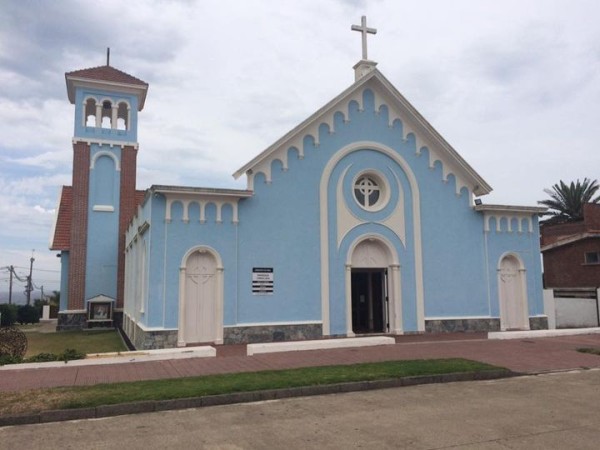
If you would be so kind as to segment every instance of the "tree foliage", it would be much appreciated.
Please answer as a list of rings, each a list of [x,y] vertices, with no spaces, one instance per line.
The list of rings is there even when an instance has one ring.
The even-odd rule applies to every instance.
[[[550,196],[550,199],[538,201],[538,204],[548,207],[550,209],[544,215],[550,217],[543,222],[548,223],[570,222],[583,219],[583,207],[585,203],[596,203],[600,202],[600,195],[594,197],[600,188],[597,181],[584,178],[583,182],[578,181],[566,184],[561,179],[559,183],[553,185],[551,189],[544,189],[544,192]]]

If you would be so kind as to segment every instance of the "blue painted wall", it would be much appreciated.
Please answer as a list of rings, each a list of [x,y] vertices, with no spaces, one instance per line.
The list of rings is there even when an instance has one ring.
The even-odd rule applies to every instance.
[[[89,184],[90,184],[88,207],[88,235],[86,261],[86,277],[85,296],[86,300],[99,295],[105,295],[114,299],[117,295],[118,236],[120,193],[120,174],[117,170],[116,161],[120,160],[121,149],[117,146],[112,147],[95,144],[91,144],[90,155],[91,160],[95,161],[94,168],[90,170]],[[95,211],[93,206],[112,206],[114,211]],[[96,153],[107,151],[114,155],[115,159],[103,154],[96,159]]]
[[[345,267],[350,246],[362,234],[377,234],[393,244],[401,265],[402,313],[405,332],[417,330],[416,284],[414,231],[417,226],[413,212],[415,193],[409,182],[409,171],[416,179],[420,202],[425,317],[499,317],[496,269],[500,256],[507,251],[518,252],[527,268],[530,315],[542,314],[539,239],[537,233],[484,232],[483,214],[473,210],[466,187],[457,196],[454,175],[444,181],[440,162],[429,166],[429,149],[416,149],[414,136],[403,137],[403,124],[397,119],[390,128],[386,106],[375,112],[373,93],[366,89],[363,98],[363,109],[355,102],[350,102],[347,122],[341,113],[335,113],[333,134],[325,124],[319,127],[319,146],[310,135],[304,138],[304,158],[299,160],[297,149],[288,148],[288,169],[277,159],[271,163],[271,183],[265,183],[265,174],[257,173],[254,179],[254,196],[239,202],[239,225],[231,224],[230,211],[224,211],[222,224],[215,223],[215,208],[206,207],[206,224],[198,223],[199,210],[191,206],[188,224],[182,220],[183,208],[181,204],[173,204],[170,223],[164,223],[166,200],[161,194],[153,196],[144,207],[144,214],[151,222],[150,228],[148,305],[143,323],[151,327],[177,328],[178,322],[179,268],[186,252],[195,246],[206,245],[218,252],[224,264],[224,325],[317,321],[321,320],[321,283],[319,193],[322,174],[327,163],[341,148],[358,141],[371,141],[391,148],[398,156],[394,159],[372,147],[360,148],[341,159],[333,169],[327,185],[328,213],[330,319],[332,334],[345,334],[347,327],[345,320]],[[390,203],[379,212],[367,212],[358,207],[352,197],[351,182],[364,169],[373,169],[384,175],[392,189]],[[337,247],[337,206],[336,192],[338,180],[342,180],[346,204],[362,223],[347,234]],[[274,293],[270,295],[254,295],[250,292],[253,267],[270,267],[274,269]],[[380,223],[391,214],[402,195],[406,231],[404,243],[396,231]],[[403,168],[395,159],[402,160],[408,167]]]
[[[530,316],[544,315],[543,298],[542,294],[541,261],[539,247],[539,227],[538,218],[534,216],[533,232],[524,231],[519,233],[514,226],[510,232],[505,218],[500,221],[500,231],[496,231],[496,219],[490,219],[490,230],[486,235],[488,247],[488,275],[490,283],[491,312],[492,316],[499,316],[499,302],[498,269],[501,258],[506,252],[512,252],[520,258],[524,266],[527,283],[527,297]],[[524,220],[523,225],[524,230],[528,229]]]

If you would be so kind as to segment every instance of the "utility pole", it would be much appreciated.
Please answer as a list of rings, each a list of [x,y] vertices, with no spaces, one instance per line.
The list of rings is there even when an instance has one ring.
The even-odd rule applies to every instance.
[[[33,289],[32,282],[32,271],[33,263],[35,260],[33,256],[34,249],[32,252],[32,256],[30,259],[30,270],[29,275],[27,278],[27,286],[26,290],[27,300],[27,305],[30,305],[31,301],[31,293]]]
[[[9,281],[9,296],[8,303],[11,304],[12,302],[12,296],[13,278],[13,274],[14,268],[12,265],[10,266],[9,267],[10,276]]]

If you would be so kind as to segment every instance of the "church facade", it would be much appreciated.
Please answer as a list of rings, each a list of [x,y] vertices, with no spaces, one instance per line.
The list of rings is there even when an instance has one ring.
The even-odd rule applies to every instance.
[[[233,174],[247,179],[246,190],[154,185],[144,191],[135,191],[135,169],[137,112],[143,107],[148,85],[109,66],[67,73],[68,96],[75,105],[74,169],[73,186],[63,188],[52,248],[61,251],[63,276],[59,328],[82,327],[110,321],[121,326],[137,349],[183,346],[201,343],[242,343],[360,335],[548,328],[543,309],[538,217],[541,208],[485,204],[474,200],[492,189],[396,89],[365,55],[355,67],[356,82]]]

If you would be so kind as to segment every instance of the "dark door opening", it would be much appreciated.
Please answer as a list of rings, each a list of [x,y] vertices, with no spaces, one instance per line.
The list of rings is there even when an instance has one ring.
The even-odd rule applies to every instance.
[[[352,331],[357,334],[374,333],[382,333],[387,331],[386,285],[385,269],[353,269],[351,273],[352,309]]]

